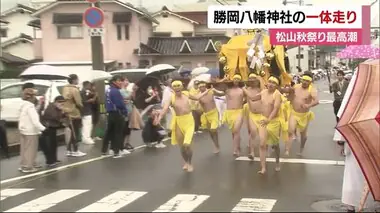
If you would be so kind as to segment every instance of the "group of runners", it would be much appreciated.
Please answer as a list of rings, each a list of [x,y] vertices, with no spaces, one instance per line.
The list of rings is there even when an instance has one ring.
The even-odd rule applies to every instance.
[[[194,132],[194,121],[190,100],[198,101],[203,111],[202,119],[203,125],[209,131],[214,147],[214,154],[219,153],[220,147],[218,138],[219,116],[215,101],[215,96],[226,96],[226,109],[223,113],[223,117],[222,122],[228,126],[232,134],[233,150],[233,155],[239,158],[241,147],[241,129],[244,123],[247,123],[248,131],[250,136],[248,157],[253,161],[255,148],[254,141],[257,136],[259,139],[259,152],[261,168],[258,172],[260,174],[266,174],[266,160],[268,148],[272,148],[274,150],[276,161],[275,171],[280,171],[280,140],[285,141],[285,155],[289,156],[290,150],[292,143],[296,138],[298,132],[300,136],[301,143],[298,155],[301,156],[307,140],[307,130],[310,121],[314,119],[314,114],[310,109],[318,104],[317,90],[312,86],[312,74],[306,73],[302,75],[300,84],[288,85],[282,88],[278,78],[273,76],[269,77],[266,85],[262,85],[262,78],[251,72],[248,81],[244,82],[239,74],[235,74],[232,79],[232,85],[222,89],[213,87],[202,81],[198,82],[198,93],[194,95],[185,90],[183,82],[176,80],[171,83],[173,92],[170,101],[164,104],[159,116],[159,120],[163,119],[170,108],[174,109],[172,120],[172,128],[171,139],[173,145],[179,144],[181,154],[184,161],[183,169],[189,172],[193,171],[192,157],[193,153],[192,147],[192,143]],[[226,81],[227,77],[221,80]]]

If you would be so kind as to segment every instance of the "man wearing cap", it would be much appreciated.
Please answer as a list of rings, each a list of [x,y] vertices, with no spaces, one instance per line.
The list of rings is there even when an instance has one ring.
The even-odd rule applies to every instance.
[[[224,92],[220,94],[220,91],[214,90],[214,94],[221,96],[226,96],[226,100],[227,108],[224,112],[223,117],[223,123],[227,124],[229,128],[232,132],[233,144],[233,155],[237,158],[240,154],[240,142],[241,138],[240,131],[243,123],[244,117],[243,109],[244,99],[244,95],[243,91],[241,87],[242,81],[242,76],[236,73],[233,77],[232,87],[230,87]]]
[[[78,76],[74,74],[70,74],[68,80],[69,84],[63,87],[62,95],[65,99],[64,108],[68,115],[71,121],[70,127],[71,131],[71,137],[69,142],[67,146],[67,156],[80,157],[85,156],[86,154],[78,150],[78,142],[79,132],[82,124],[81,111],[83,107],[81,95],[79,90],[77,86],[79,82]]]
[[[128,115],[128,111],[126,106],[124,102],[124,99],[120,91],[124,82],[124,78],[115,74],[110,81],[110,86],[106,92],[106,101],[105,106],[108,114],[107,125],[105,136],[103,140],[102,155],[107,155],[108,145],[111,140],[111,146],[114,155],[113,158],[119,158],[123,156],[120,152],[123,148],[123,144],[124,140],[123,133],[125,123],[125,119]]]
[[[199,103],[203,111],[204,118],[206,123],[202,123],[202,127],[209,130],[211,138],[213,142],[214,146],[214,153],[217,154],[221,151],[219,145],[217,128],[219,127],[219,115],[218,110],[215,103],[214,94],[212,90],[211,89],[208,93],[199,99]],[[198,84],[198,88],[201,94],[207,91],[206,82],[204,82],[200,81]]]
[[[172,133],[171,137],[172,145],[179,144],[182,157],[185,162],[183,168],[184,171],[193,172],[192,157],[192,149],[191,147],[195,124],[191,109],[190,100],[198,100],[209,92],[207,90],[203,93],[199,94],[195,97],[190,95],[188,91],[183,91],[184,86],[181,81],[176,80],[172,82],[172,88],[174,92],[172,95],[170,100],[164,104],[163,110],[161,112],[158,118],[159,122],[163,118],[171,106],[173,107],[175,114],[172,119]]]
[[[297,84],[292,88],[289,96],[292,110],[289,119],[289,148],[291,145],[291,141],[296,139],[295,130],[299,130],[301,138],[301,142],[300,151],[297,155],[301,156],[305,146],[307,138],[307,132],[308,126],[310,121],[314,119],[314,113],[310,109],[315,106],[319,104],[318,96],[317,94],[317,90],[313,87],[312,82],[312,74],[306,71],[301,78],[301,84]]]
[[[266,129],[261,137],[260,144],[260,154],[261,170],[257,173],[262,174],[266,174],[266,158],[267,146],[270,144],[275,151],[276,164],[275,171],[280,171],[280,163],[279,159],[280,155],[280,149],[279,145],[281,129],[280,115],[280,111],[282,99],[281,98],[281,94],[278,89],[280,85],[280,81],[277,77],[271,76],[268,80],[267,90],[266,88],[259,94],[253,96],[244,89],[245,93],[250,100],[251,101],[256,101],[261,100],[262,107],[262,111],[261,118],[259,124],[261,127]]]

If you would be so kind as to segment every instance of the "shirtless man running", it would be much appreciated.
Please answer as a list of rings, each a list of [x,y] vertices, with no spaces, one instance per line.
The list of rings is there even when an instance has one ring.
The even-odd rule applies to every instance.
[[[233,144],[233,150],[234,148],[233,155],[236,157],[240,156],[240,142],[241,138],[240,131],[243,123],[244,117],[243,108],[244,94],[242,89],[240,86],[242,77],[238,74],[233,75],[233,85],[224,92],[221,92],[214,89],[214,94],[218,96],[226,96],[226,102],[227,108],[224,113],[223,118],[223,123],[227,124],[232,132]]]
[[[214,153],[217,154],[220,152],[217,129],[219,125],[219,114],[216,105],[214,97],[214,94],[211,89],[206,95],[202,96],[199,100],[199,102],[203,110],[205,116],[206,126],[210,133],[210,135],[214,145]],[[198,88],[201,94],[207,91],[206,83],[204,82],[199,82],[198,87]]]
[[[290,92],[289,97],[292,108],[289,119],[289,146],[291,146],[291,141],[296,139],[295,133],[297,129],[300,133],[301,139],[300,151],[297,155],[301,157],[307,140],[307,132],[308,126],[310,121],[314,119],[314,113],[310,109],[315,106],[319,104],[318,96],[317,91],[312,85],[312,74],[305,72],[301,79],[301,84],[296,85],[288,91]]]
[[[250,138],[249,141],[249,146],[250,152],[248,156],[252,161],[254,158],[254,141],[256,136],[259,135],[260,140],[260,144],[262,144],[266,145],[265,134],[266,136],[266,129],[264,128],[260,125],[260,121],[262,118],[261,114],[262,112],[262,105],[261,100],[253,101],[251,99],[247,98],[248,110],[247,120]],[[248,97],[253,97],[261,93],[261,89],[260,80],[258,79],[256,74],[252,73],[251,73],[248,78],[247,88],[243,90],[244,92],[248,94]]]
[[[260,139],[265,142],[260,143],[260,154],[261,170],[257,173],[262,174],[266,174],[266,157],[267,145],[271,145],[275,152],[276,164],[275,171],[280,171],[280,160],[279,162],[280,154],[280,150],[279,143],[280,139],[281,127],[279,112],[281,105],[281,94],[278,90],[280,84],[278,79],[272,75],[268,80],[268,88],[263,90],[262,92],[258,94],[253,96],[247,89],[244,89],[244,92],[251,101],[256,101],[261,100],[262,111],[261,118],[259,122],[262,128],[267,129],[262,134]]]
[[[190,95],[187,91],[183,91],[183,83],[180,81],[172,81],[172,88],[174,92],[171,97],[169,101],[165,102],[163,109],[159,115],[158,120],[161,121],[168,111],[170,106],[174,108],[175,115],[172,119],[172,136],[171,134],[172,145],[179,144],[182,157],[185,162],[183,168],[185,170],[189,172],[193,172],[193,167],[191,162],[192,158],[192,150],[191,146],[194,133],[194,119],[192,113],[190,104],[190,100],[199,100],[200,98],[208,93],[208,89],[203,93],[199,94],[195,97]]]

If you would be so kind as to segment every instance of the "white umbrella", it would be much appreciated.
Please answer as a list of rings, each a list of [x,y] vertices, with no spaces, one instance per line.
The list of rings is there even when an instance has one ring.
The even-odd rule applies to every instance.
[[[23,71],[20,75],[21,78],[30,79],[53,80],[68,79],[69,77],[69,73],[57,67],[46,65],[35,65],[30,67]]]
[[[194,82],[197,81],[203,81],[208,83],[211,82],[211,74],[201,74],[192,79],[191,80],[188,85],[188,89],[190,89],[194,87]]]
[[[79,72],[75,72],[75,73],[70,71],[66,71],[67,73],[72,74],[76,74],[78,77],[80,82],[89,81],[93,82],[96,81],[103,80],[107,80],[113,77],[112,76],[109,72],[107,72],[100,70],[85,70],[87,71]]]
[[[168,64],[157,64],[159,65],[155,65],[149,68],[149,69],[146,73],[146,75],[159,74],[166,74],[174,71],[177,69],[173,66]]]
[[[197,76],[201,74],[207,73],[209,70],[209,68],[205,67],[196,67],[198,68],[194,68],[191,73],[192,76]]]

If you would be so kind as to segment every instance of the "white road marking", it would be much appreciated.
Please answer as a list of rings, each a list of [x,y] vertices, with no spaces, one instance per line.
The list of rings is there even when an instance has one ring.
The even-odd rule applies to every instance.
[[[331,100],[319,100],[319,103],[322,104],[330,104],[334,102]]]
[[[11,197],[16,196],[23,193],[34,190],[35,189],[27,188],[9,188],[11,189],[7,189],[1,190],[0,195],[1,193],[1,201],[5,200],[7,198]]]
[[[285,158],[280,158],[280,162],[283,163],[292,163],[305,164],[324,165],[336,165],[343,166],[345,165],[344,161],[328,160],[307,159],[303,159]],[[243,156],[237,158],[234,160],[243,161],[253,161],[247,157]],[[266,161],[269,162],[275,162],[275,158],[266,158]],[[259,162],[261,160],[257,157],[255,157],[254,160]]]
[[[210,197],[207,195],[186,194],[178,194],[167,202],[159,207],[159,208],[153,211],[154,212],[191,212],[206,200]]]
[[[41,197],[26,203],[20,205],[9,210],[5,211],[6,212],[40,212],[48,209],[56,205],[61,202],[71,198],[88,191],[89,190],[60,190],[55,192]]]
[[[41,172],[31,173],[33,174],[24,175],[8,179],[5,180],[1,180],[0,184],[3,184],[11,182],[29,178],[37,176],[42,175],[49,173],[58,171],[77,166],[100,160],[102,159],[112,157],[110,156],[99,156],[101,157],[92,158],[87,160],[81,161],[74,163],[50,169],[39,171]],[[146,147],[146,145],[140,145],[142,146],[135,147],[135,150],[141,149]]]
[[[121,208],[131,203],[146,194],[148,192],[130,191],[118,191],[114,193],[113,193],[94,203],[76,212],[115,212]]]
[[[242,198],[238,204],[233,208],[232,212],[271,212],[277,200],[271,199],[262,199],[246,198]]]

